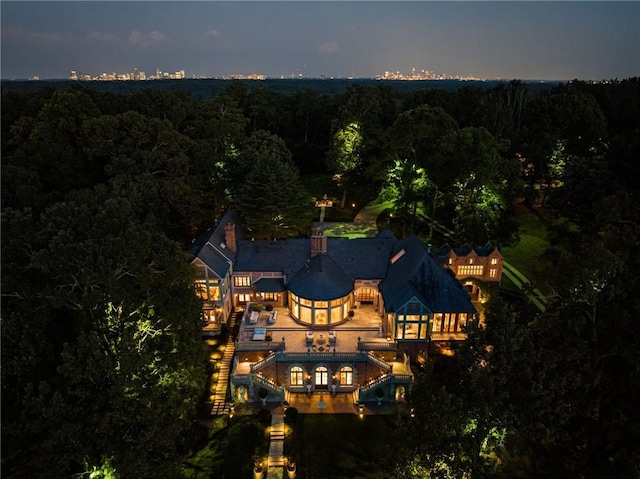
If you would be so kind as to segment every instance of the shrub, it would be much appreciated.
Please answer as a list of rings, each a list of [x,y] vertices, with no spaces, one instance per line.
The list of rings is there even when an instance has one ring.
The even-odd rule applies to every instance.
[[[297,422],[298,412],[297,408],[292,407],[288,407],[285,413],[284,422],[289,425],[293,425]]]

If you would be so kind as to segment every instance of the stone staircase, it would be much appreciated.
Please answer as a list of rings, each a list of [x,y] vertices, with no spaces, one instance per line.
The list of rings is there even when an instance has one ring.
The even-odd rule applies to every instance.
[[[211,411],[211,415],[229,414],[230,406],[226,399],[228,385],[231,365],[235,351],[235,334],[229,334],[229,335],[223,356],[219,364],[218,378]],[[236,330],[235,326],[238,319],[238,315],[234,313],[231,328],[231,332]]]

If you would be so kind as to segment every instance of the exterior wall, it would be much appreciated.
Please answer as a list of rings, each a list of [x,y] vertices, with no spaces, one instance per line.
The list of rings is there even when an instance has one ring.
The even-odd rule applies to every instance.
[[[252,287],[254,283],[263,278],[276,278],[281,279],[286,283],[286,276],[281,272],[276,271],[268,272],[244,272],[234,271],[231,282],[232,286],[233,303],[236,308],[250,302],[260,302],[264,304],[271,304],[277,307],[282,307],[286,306],[287,292],[274,293],[274,298],[265,299],[266,292],[263,294],[255,292]],[[241,278],[249,278],[247,285],[235,285]],[[243,295],[249,299],[245,301],[239,300],[239,295]]]
[[[448,267],[455,273],[457,280],[463,280],[467,278],[474,278],[484,282],[501,282],[504,260],[502,255],[496,247],[488,256],[478,256],[474,250],[466,256],[457,256],[454,251],[451,251],[448,258]]]
[[[294,362],[284,361],[280,362],[275,361],[261,369],[259,373],[266,378],[284,387],[291,392],[298,393],[321,391],[333,391],[332,384],[336,384],[335,392],[352,392],[360,386],[387,373],[377,365],[368,361],[359,361],[355,362],[345,361],[320,361],[302,361]],[[327,367],[327,385],[323,387],[316,384],[315,372],[318,367]],[[303,384],[298,386],[291,386],[291,370],[294,366],[302,369]],[[351,368],[352,380],[350,385],[341,383],[341,368]],[[253,357],[257,359],[263,355],[248,356],[243,354],[243,357]],[[311,384],[311,388],[308,392],[307,384]]]
[[[225,322],[231,313],[233,306],[232,298],[230,292],[230,277],[229,273],[225,278],[221,278],[217,275],[198,258],[191,263],[197,269],[196,292],[199,298],[203,300],[203,304],[202,313],[205,323],[214,321]]]

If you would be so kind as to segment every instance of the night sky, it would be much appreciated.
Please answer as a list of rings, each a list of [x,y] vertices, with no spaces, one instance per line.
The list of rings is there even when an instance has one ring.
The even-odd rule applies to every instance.
[[[1,78],[68,78],[70,69],[96,76],[103,72],[132,72],[134,68],[152,75],[158,69],[168,72],[185,70],[188,78],[258,73],[273,77],[289,76],[318,77],[373,77],[386,71],[428,70],[452,76],[467,75],[484,78],[566,80],[599,80],[640,76],[640,2],[523,2],[455,1],[433,2],[311,2],[305,1],[163,2],[149,1],[127,2],[1,2]]]

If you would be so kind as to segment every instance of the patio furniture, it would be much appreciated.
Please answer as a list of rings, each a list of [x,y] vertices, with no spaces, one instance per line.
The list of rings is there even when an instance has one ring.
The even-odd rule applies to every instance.
[[[258,320],[259,316],[259,312],[257,311],[252,311],[250,315],[249,322],[249,324],[256,324]]]
[[[269,316],[267,322],[269,324],[275,324],[277,315],[277,311],[272,311]]]
[[[337,337],[337,333],[336,335],[335,331],[329,331],[329,345],[334,346],[336,345]]]
[[[305,333],[306,341],[306,345],[309,346],[313,344],[314,335],[313,331],[308,331]]]
[[[255,328],[253,333],[252,340],[256,341],[261,340],[265,340],[266,336],[266,328]]]

